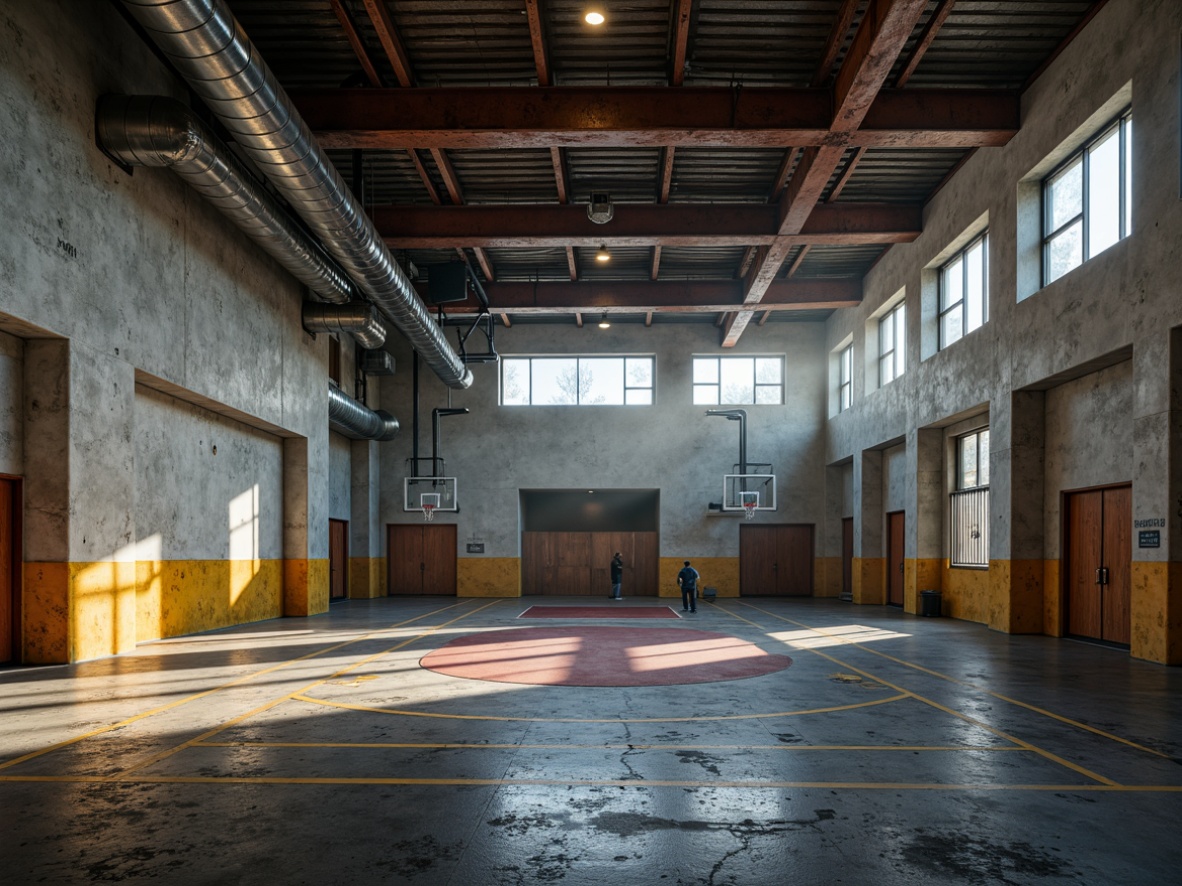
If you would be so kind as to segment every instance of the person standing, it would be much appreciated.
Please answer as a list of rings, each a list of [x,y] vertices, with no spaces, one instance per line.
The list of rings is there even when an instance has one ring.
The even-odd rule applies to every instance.
[[[612,591],[610,595],[611,599],[618,600],[622,599],[621,593],[622,585],[622,574],[623,566],[621,553],[616,552],[611,562],[610,570]]]
[[[692,567],[690,561],[684,561],[684,568],[678,573],[677,582],[682,594],[683,611],[696,612],[697,585],[701,575]]]

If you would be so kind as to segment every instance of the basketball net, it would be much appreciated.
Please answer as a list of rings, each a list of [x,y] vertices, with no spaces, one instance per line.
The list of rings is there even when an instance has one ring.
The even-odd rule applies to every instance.
[[[745,513],[745,519],[749,520],[753,519],[755,515],[756,505],[755,501],[746,501],[742,503]]]
[[[424,517],[426,522],[432,522],[434,517],[436,506],[432,504],[427,504],[425,502],[422,506]]]

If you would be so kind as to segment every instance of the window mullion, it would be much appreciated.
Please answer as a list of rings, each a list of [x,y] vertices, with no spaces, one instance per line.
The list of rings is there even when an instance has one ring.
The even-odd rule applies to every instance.
[[[1085,263],[1091,258],[1090,247],[1090,227],[1091,221],[1089,209],[1090,189],[1090,146],[1084,150],[1082,160],[1082,215],[1083,219],[1082,230],[1082,259]]]

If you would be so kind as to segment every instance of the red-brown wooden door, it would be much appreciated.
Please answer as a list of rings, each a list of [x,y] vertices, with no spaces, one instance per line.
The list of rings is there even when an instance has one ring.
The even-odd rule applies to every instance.
[[[1067,614],[1067,634],[1123,644],[1130,643],[1131,571],[1131,487],[1124,486],[1069,494],[1064,501]]]
[[[329,526],[330,599],[346,599],[348,592],[348,541],[348,521],[330,519]]]
[[[0,477],[0,663],[17,660],[19,645],[20,600],[19,501],[19,481]]]
[[[439,595],[454,596],[456,592],[457,573],[456,524],[390,524],[388,528],[387,551],[388,577],[388,594],[393,595]]]
[[[905,512],[900,511],[887,513],[888,529],[888,555],[887,560],[888,578],[888,601],[890,605],[902,606],[904,602],[904,561],[905,539]]]
[[[852,574],[854,530],[853,518],[842,518],[842,580],[841,599],[846,600],[852,600],[853,595]]]
[[[740,525],[740,595],[745,596],[811,596],[813,592],[814,544],[814,528],[812,524],[788,524],[784,525]]]
[[[522,533],[522,587],[524,595],[557,595],[608,596],[610,592],[610,564],[613,554],[620,551],[623,560],[622,593],[625,597],[657,595],[658,567],[658,533],[637,531],[609,532],[587,532],[528,531]]]

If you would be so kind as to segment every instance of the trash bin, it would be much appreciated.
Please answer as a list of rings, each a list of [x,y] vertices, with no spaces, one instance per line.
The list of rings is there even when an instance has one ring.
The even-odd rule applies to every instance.
[[[704,601],[713,603],[717,595],[717,589],[714,587],[704,587],[701,596]]]
[[[927,617],[937,617],[941,616],[942,600],[942,592],[934,590],[924,590],[920,592],[920,598],[921,608],[920,615]]]

